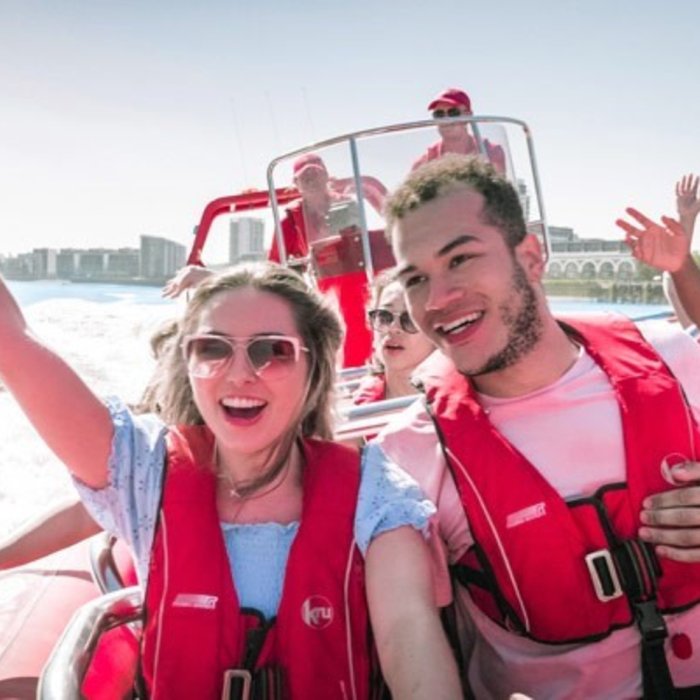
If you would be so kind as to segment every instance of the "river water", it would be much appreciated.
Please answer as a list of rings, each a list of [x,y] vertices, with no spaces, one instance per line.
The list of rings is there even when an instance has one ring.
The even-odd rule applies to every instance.
[[[10,288],[18,299],[31,326],[39,337],[61,354],[99,395],[117,394],[127,401],[137,400],[153,366],[147,339],[160,323],[179,314],[182,304],[162,299],[158,288],[126,285],[86,284],[41,281],[37,282],[9,282]],[[57,498],[70,492],[72,486],[64,468],[43,444],[9,394],[0,388],[0,539],[22,521],[39,513]],[[611,309],[600,303],[561,299],[552,301],[554,310],[569,314]],[[665,307],[641,305],[617,305],[615,309],[633,317],[644,316],[662,311]]]
[[[71,364],[98,395],[118,394],[128,401],[137,400],[152,368],[148,339],[161,322],[178,314],[179,303],[162,300],[158,288],[123,285],[69,284],[42,282],[10,282],[9,286],[18,299],[34,332]],[[23,520],[39,512],[50,502],[73,490],[65,468],[44,445],[7,391],[0,391],[0,538]]]

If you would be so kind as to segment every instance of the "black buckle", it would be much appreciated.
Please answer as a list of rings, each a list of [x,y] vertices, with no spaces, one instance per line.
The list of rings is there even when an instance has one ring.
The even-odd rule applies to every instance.
[[[668,635],[666,624],[662,616],[658,610],[655,599],[651,599],[646,601],[637,602],[633,604],[637,625],[645,642],[651,642],[665,639]]]
[[[224,680],[221,700],[249,700],[251,696],[252,682],[252,675],[250,671],[246,669],[232,669],[224,672]]]

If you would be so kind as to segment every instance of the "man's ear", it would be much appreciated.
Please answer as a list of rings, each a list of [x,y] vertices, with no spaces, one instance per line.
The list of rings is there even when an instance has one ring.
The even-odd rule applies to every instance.
[[[523,240],[515,247],[514,251],[516,258],[525,271],[530,281],[537,282],[541,281],[544,274],[545,266],[545,261],[542,246],[538,237],[534,234],[528,233]]]

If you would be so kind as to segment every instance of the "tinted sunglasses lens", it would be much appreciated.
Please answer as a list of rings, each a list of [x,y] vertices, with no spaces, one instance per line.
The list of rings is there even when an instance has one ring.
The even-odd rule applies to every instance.
[[[418,330],[413,321],[410,315],[407,311],[401,313],[399,318],[401,329],[410,334],[418,332]]]
[[[394,317],[392,313],[387,310],[381,309],[374,309],[369,312],[370,323],[374,329],[381,330],[391,325]]]
[[[278,369],[285,368],[293,364],[297,359],[297,354],[295,345],[290,339],[276,338],[259,338],[250,342],[247,347],[247,351],[250,362],[256,372],[260,372],[267,369]]]
[[[230,343],[223,339],[211,337],[190,338],[185,349],[189,372],[195,376],[205,377],[214,375],[232,356],[233,348]]]
[[[432,115],[434,119],[441,119],[447,117],[456,117],[461,116],[462,112],[458,107],[451,107],[446,110],[444,109],[438,109],[433,111]]]

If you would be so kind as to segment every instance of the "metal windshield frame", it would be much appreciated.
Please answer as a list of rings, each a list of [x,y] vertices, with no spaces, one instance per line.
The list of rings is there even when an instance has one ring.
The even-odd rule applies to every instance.
[[[364,206],[364,199],[361,195],[361,179],[357,151],[358,140],[379,135],[426,128],[434,128],[445,120],[428,119],[401,123],[351,132],[315,143],[283,154],[273,159],[267,167],[267,182],[274,224],[274,233],[280,255],[280,263],[286,264],[287,258],[281,226],[279,208],[283,203],[277,195],[284,188],[276,188],[274,177],[275,168],[281,163],[318,150],[341,144],[345,142],[349,145],[358,200],[360,215],[362,247],[366,263],[366,272],[369,278],[373,277],[373,264]],[[476,137],[479,152],[485,155],[485,147],[479,133],[478,125],[486,123],[510,124],[521,129],[525,137],[540,219],[537,223],[543,227],[541,237],[546,261],[550,256],[550,243],[540,179],[531,131],[526,122],[515,118],[490,115],[467,115],[449,119],[451,122],[471,124]]]

